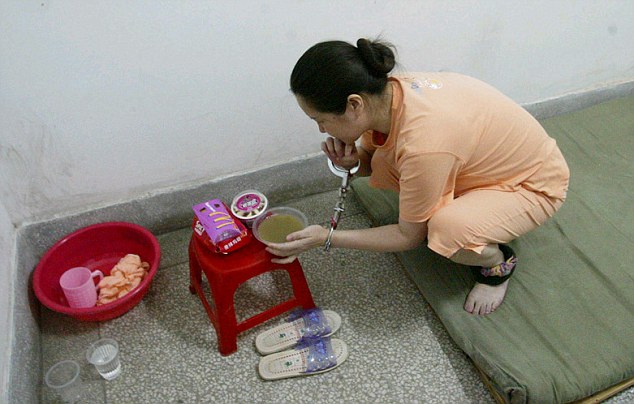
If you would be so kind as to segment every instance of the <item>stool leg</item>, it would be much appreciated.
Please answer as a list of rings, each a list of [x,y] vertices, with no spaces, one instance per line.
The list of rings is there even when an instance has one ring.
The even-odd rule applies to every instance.
[[[297,259],[288,265],[287,270],[289,274],[294,292],[295,298],[299,304],[304,309],[308,309],[316,307],[302,268],[298,260]]]
[[[218,279],[214,279],[209,281],[212,291],[212,295],[215,305],[216,316],[217,320],[215,324],[218,343],[219,352],[224,356],[230,355],[237,350],[237,321],[235,313],[234,300],[234,293],[237,285],[230,285],[224,284]]]
[[[196,294],[196,287],[200,288],[200,285],[202,281],[202,270],[198,261],[195,250],[194,245],[195,240],[193,234],[190,240],[188,251],[189,253],[190,283],[189,288],[191,294]]]

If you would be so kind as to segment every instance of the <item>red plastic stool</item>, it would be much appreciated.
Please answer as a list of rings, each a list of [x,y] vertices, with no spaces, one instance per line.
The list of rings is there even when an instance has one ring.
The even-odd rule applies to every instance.
[[[270,261],[274,256],[265,250],[265,245],[253,238],[247,245],[227,255],[212,252],[209,239],[204,232],[201,236],[194,230],[189,244],[190,290],[192,294],[197,293],[216,331],[219,351],[223,355],[229,355],[237,350],[237,335],[264,322],[296,307],[307,309],[315,307],[314,302],[300,263],[296,260],[289,264],[275,264]],[[289,274],[293,289],[294,297],[290,299],[238,323],[235,314],[234,293],[241,284],[254,277],[273,270],[285,270]],[[201,286],[203,272],[207,278],[210,286],[212,299],[206,298]],[[194,219],[193,228],[198,220]]]

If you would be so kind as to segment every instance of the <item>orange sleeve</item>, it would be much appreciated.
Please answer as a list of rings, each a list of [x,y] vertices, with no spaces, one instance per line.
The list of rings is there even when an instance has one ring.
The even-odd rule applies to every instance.
[[[454,186],[457,173],[462,163],[457,157],[448,153],[440,152],[438,153],[426,153],[408,156],[400,163],[399,202],[400,218],[405,221],[418,223],[427,221],[437,209],[449,203],[454,197]]]

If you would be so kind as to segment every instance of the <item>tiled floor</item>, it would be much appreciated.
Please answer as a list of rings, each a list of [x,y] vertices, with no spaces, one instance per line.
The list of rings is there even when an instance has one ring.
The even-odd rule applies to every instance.
[[[320,375],[269,382],[259,379],[257,372],[259,356],[254,347],[256,333],[282,320],[278,318],[240,335],[237,353],[224,358],[218,353],[215,333],[198,298],[189,292],[187,245],[191,233],[188,228],[159,236],[163,256],[161,266],[146,297],[136,308],[119,318],[103,323],[82,323],[43,308],[42,335],[43,371],[61,359],[73,359],[81,363],[85,392],[81,402],[91,403],[304,402],[371,402],[492,403],[492,399],[467,357],[458,349],[410,280],[393,254],[335,250],[329,253],[314,250],[303,255],[301,261],[316,303],[341,314],[343,324],[336,336],[349,344],[349,359],[337,369]],[[245,318],[289,295],[289,282],[286,276],[264,274],[239,288],[236,297],[238,317]],[[103,381],[85,359],[85,350],[92,341],[105,336],[119,340],[123,370],[121,376],[110,382]],[[284,204],[305,211],[311,223],[327,224],[337,192],[327,192]],[[347,202],[348,209],[341,223],[342,228],[361,228],[369,226],[369,220],[352,196]],[[610,401],[624,403],[634,399],[631,389]],[[42,402],[55,402],[55,395],[44,386],[42,393]]]

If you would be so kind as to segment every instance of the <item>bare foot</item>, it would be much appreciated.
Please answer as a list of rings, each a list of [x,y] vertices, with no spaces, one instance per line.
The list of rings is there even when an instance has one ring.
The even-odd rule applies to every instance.
[[[473,314],[484,315],[490,314],[500,306],[505,296],[509,280],[507,280],[499,285],[494,286],[478,283],[475,284],[466,299],[464,309],[468,312]]]

